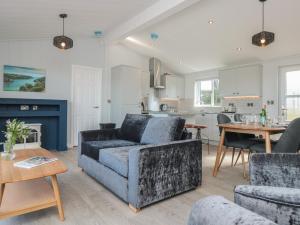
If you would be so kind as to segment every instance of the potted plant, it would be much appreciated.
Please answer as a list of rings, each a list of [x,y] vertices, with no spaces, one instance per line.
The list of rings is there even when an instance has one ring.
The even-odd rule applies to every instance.
[[[6,140],[4,143],[4,152],[1,154],[4,159],[8,160],[12,160],[15,158],[15,154],[13,150],[15,143],[16,145],[17,140],[23,140],[29,136],[30,130],[25,124],[25,123],[16,119],[11,120],[13,121],[7,120],[6,125],[6,131],[4,132]]]

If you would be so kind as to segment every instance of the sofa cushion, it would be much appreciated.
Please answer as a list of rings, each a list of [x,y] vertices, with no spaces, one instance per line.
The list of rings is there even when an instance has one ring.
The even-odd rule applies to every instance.
[[[140,144],[138,143],[125,140],[113,139],[114,140],[95,141],[90,141],[82,142],[82,154],[83,154],[98,161],[99,157],[99,151],[100,149],[111,148],[126,146],[132,146]]]
[[[128,147],[120,147],[116,148],[110,148],[104,149],[99,152],[99,162],[113,170],[124,177],[128,177],[128,158],[129,150],[132,148]]]
[[[235,188],[235,193],[236,193],[247,196],[248,197],[260,199],[271,202],[274,202],[278,204],[296,205],[300,208],[300,189],[299,189],[280,187],[262,186],[244,185],[240,185]]]
[[[146,126],[151,116],[147,115],[135,114],[127,114],[124,120],[120,129],[120,138],[126,140],[136,142],[140,142],[142,136]]]
[[[178,137],[178,126],[180,126],[180,120],[182,120],[178,117],[167,117],[159,118],[161,117],[156,117],[150,119],[146,127],[142,137],[141,140],[141,144],[154,144],[167,143],[176,140]],[[179,133],[182,133],[182,129],[181,132]]]

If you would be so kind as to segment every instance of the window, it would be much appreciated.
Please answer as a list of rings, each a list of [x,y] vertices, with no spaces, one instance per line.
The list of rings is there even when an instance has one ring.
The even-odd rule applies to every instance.
[[[300,117],[300,66],[296,67],[292,67],[284,68],[281,71],[281,104],[286,110],[286,121],[290,121],[298,117]]]
[[[195,107],[208,106],[220,106],[221,98],[220,100],[219,87],[219,80],[217,79],[212,79],[210,80],[200,80],[195,82],[194,93],[194,105]]]

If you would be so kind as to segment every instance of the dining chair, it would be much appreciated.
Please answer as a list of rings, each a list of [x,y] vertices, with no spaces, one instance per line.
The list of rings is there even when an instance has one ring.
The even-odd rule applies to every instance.
[[[244,169],[243,170],[244,177],[246,177],[246,172],[245,151],[254,143],[247,137],[245,137],[237,133],[226,132],[225,135],[224,141],[224,145],[226,148],[224,152],[223,153],[220,164],[219,163],[218,169],[219,169],[226,155],[226,149],[231,147],[232,149],[233,147],[232,155],[232,159],[231,166],[233,166],[234,158],[236,149],[240,149],[239,152],[238,157],[240,157],[241,156]],[[217,115],[217,120],[219,125],[222,124],[231,123],[231,119],[226,115],[221,113]],[[219,127],[220,136],[223,128]]]
[[[272,147],[272,153],[297,153],[299,149],[300,145],[300,139],[299,135],[300,131],[300,118],[296,118],[298,119],[295,119],[291,122],[290,123],[285,131],[281,136],[277,142],[273,142],[271,143]],[[265,144],[263,143],[259,143],[251,146],[250,145],[250,150],[251,152],[260,153],[264,153],[265,151]]]

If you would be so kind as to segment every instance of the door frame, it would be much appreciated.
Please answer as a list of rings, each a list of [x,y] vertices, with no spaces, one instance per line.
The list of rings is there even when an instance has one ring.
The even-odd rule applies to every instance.
[[[101,73],[101,81],[102,79],[101,86],[101,95],[102,97],[102,92],[103,74],[103,68],[97,67],[85,66],[81,65],[77,65],[73,64],[71,68],[71,99],[70,104],[71,113],[70,126],[71,130],[70,132],[71,136],[70,141],[70,147],[74,147],[75,146],[74,141],[74,127],[75,117],[74,100],[74,74],[73,72],[74,68],[91,69],[99,70]],[[102,98],[101,96],[99,105],[102,106]]]

